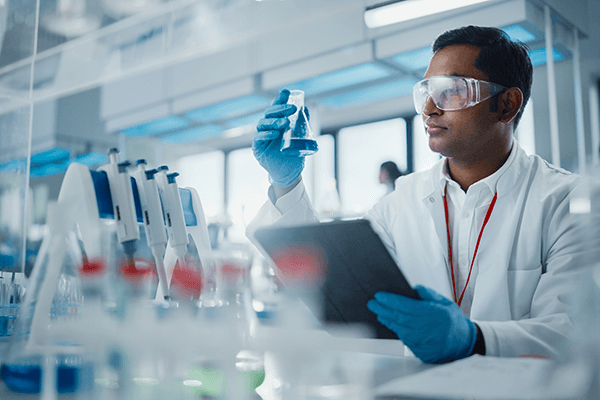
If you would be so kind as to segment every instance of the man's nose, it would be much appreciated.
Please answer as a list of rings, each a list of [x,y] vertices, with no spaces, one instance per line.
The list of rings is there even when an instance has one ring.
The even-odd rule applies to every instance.
[[[435,104],[435,103],[430,95],[427,99],[426,102],[425,107],[423,111],[423,115],[430,116],[428,115],[436,114],[440,115],[443,114],[443,110],[439,109]]]

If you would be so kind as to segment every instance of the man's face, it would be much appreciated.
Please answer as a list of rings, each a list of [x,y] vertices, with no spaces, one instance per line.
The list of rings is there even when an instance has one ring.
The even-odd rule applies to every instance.
[[[499,133],[496,128],[498,121],[498,113],[490,111],[491,98],[474,106],[454,111],[446,111],[438,109],[432,100],[428,100],[422,116],[429,136],[429,145],[431,150],[456,161],[479,161],[490,153],[493,140]],[[480,51],[477,47],[466,45],[452,45],[435,52],[423,79],[435,76],[455,76],[468,77],[488,81],[487,75],[475,67],[475,62]]]

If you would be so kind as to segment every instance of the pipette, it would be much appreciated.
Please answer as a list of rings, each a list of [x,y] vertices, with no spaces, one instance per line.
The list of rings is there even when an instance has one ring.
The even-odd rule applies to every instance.
[[[158,186],[154,176],[158,171],[155,169],[145,171],[146,161],[142,159],[136,162],[137,168],[135,173],[135,177],[137,184],[148,246],[150,247],[155,260],[157,273],[159,278],[159,283],[163,295],[166,300],[170,298],[169,286],[164,262],[165,248],[167,244],[167,236],[163,216]]]
[[[173,250],[179,262],[180,266],[184,266],[184,257],[187,251],[187,245],[189,241],[178,187],[175,179],[179,174],[177,173],[167,174],[168,166],[162,166],[157,168],[158,172],[156,177],[163,202],[163,210],[165,213],[165,220],[167,227],[169,239],[169,245]]]
[[[109,164],[103,165],[97,169],[107,173],[110,192],[113,206],[114,216],[117,226],[117,233],[119,241],[122,244],[124,251],[128,258],[128,265],[135,265],[134,256],[136,249],[136,242],[140,237],[131,182],[131,178],[126,169],[132,164],[128,161],[118,163],[118,149],[113,148],[108,151],[110,160]]]

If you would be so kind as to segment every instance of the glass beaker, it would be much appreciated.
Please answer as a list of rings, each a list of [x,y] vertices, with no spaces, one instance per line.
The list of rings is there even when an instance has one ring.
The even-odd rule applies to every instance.
[[[82,264],[82,255],[69,212],[72,203],[48,203],[48,229],[45,235],[32,272],[24,301],[21,307],[10,343],[0,369],[0,377],[11,391],[27,393],[39,393],[42,387],[42,370],[48,367],[48,359],[57,369],[50,373],[56,377],[54,389],[61,393],[92,390],[93,385],[93,363],[81,355],[81,346],[77,343],[61,339],[57,333],[57,327],[76,320],[83,301],[77,268]]]
[[[294,104],[297,108],[296,112],[289,117],[290,123],[288,129],[284,132],[282,140],[281,151],[285,154],[291,156],[298,156],[303,157],[311,155],[318,151],[318,145],[313,135],[304,106],[304,92],[300,90],[291,90],[287,104]]]

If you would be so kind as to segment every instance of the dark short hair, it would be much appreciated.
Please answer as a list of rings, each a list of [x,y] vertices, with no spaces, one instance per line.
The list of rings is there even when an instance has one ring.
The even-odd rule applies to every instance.
[[[530,98],[533,75],[533,67],[528,54],[529,49],[526,44],[511,40],[505,32],[500,29],[492,27],[467,26],[447,31],[438,36],[432,46],[433,53],[452,45],[471,45],[481,49],[475,64],[476,67],[487,75],[490,82],[496,83],[508,88],[517,87],[523,92],[523,104],[515,119],[514,127],[516,128],[522,116],[525,106]],[[497,95],[492,103],[492,111],[497,111]]]
[[[392,161],[387,161],[383,163],[382,162],[380,169],[384,169],[390,178],[394,183],[396,179],[403,175],[403,174],[399,169],[396,164]]]

